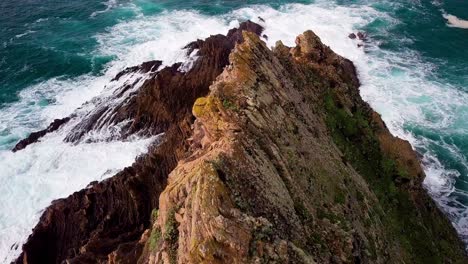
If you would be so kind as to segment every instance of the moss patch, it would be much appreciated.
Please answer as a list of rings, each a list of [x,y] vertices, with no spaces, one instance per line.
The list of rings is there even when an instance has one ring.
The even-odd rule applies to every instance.
[[[153,251],[156,247],[161,238],[161,230],[158,228],[156,228],[152,230],[150,235],[148,244],[149,246],[150,251]]]
[[[353,112],[340,106],[339,100],[330,92],[325,97],[324,104],[326,111],[326,123],[335,143],[345,155],[345,157],[366,180],[377,197],[385,215],[378,219],[384,224],[387,234],[398,243],[403,250],[401,259],[408,263],[444,263],[446,259],[456,259],[458,252],[454,249],[446,247],[437,239],[438,234],[432,233],[437,230],[447,230],[451,226],[445,226],[429,215],[420,215],[422,210],[417,210],[408,191],[403,187],[398,187],[398,179],[410,178],[406,169],[397,167],[396,161],[386,156],[381,150],[376,136],[370,124],[372,119],[358,110]],[[320,216],[328,218],[331,216],[322,212]],[[334,200],[340,202],[340,198]],[[435,228],[427,228],[431,225]]]
[[[236,104],[232,101],[228,99],[224,99],[222,102],[223,107],[230,110],[237,111],[238,108],[237,108]]]
[[[294,204],[294,208],[297,214],[303,222],[304,221],[308,221],[312,219],[312,218],[309,212],[302,202],[300,201],[295,201]]]
[[[201,98],[197,98],[194,104],[192,111],[194,115],[194,116],[198,117],[202,116],[205,105],[206,107],[207,101],[208,101],[206,97],[199,97]]]
[[[148,242],[149,250],[152,251],[155,249],[159,242],[161,238],[161,231],[156,225],[151,231]],[[157,210],[159,209],[153,209],[151,213],[151,222],[154,224],[157,220],[159,211]]]
[[[164,227],[164,239],[167,243],[169,248],[169,254],[171,262],[172,263],[177,263],[177,259],[178,239],[179,234],[178,229],[177,222],[175,218],[175,209],[171,209],[168,214],[168,218]]]

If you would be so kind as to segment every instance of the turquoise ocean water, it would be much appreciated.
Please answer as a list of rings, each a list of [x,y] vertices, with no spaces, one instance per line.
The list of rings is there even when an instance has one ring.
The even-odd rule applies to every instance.
[[[89,181],[102,178],[106,171],[117,170],[129,164],[137,154],[144,150],[145,143],[135,142],[100,143],[94,146],[70,146],[62,143],[60,135],[51,136],[25,152],[14,154],[8,151],[21,138],[36,130],[45,128],[51,120],[69,115],[83,103],[100,94],[113,76],[122,69],[152,59],[162,59],[168,64],[185,59],[178,50],[189,41],[216,33],[223,33],[243,20],[250,19],[259,22],[258,15],[265,19],[264,25],[271,45],[277,38],[292,46],[295,35],[307,29],[313,30],[338,53],[353,60],[357,66],[362,83],[361,95],[381,114],[393,133],[410,141],[415,149],[420,153],[427,176],[425,183],[427,189],[449,216],[462,237],[468,242],[468,2],[456,0],[336,1],[235,0],[227,1],[138,0],[80,1],[52,0],[2,0],[0,4],[0,187],[0,262],[12,259],[17,253],[14,245],[22,243],[37,220],[41,210],[53,199],[63,197],[85,186]],[[358,48],[356,42],[347,38],[347,34],[359,30],[367,32],[370,40],[363,48]],[[85,155],[104,160],[101,164],[84,158]],[[116,151],[129,152],[117,157],[108,157]]]

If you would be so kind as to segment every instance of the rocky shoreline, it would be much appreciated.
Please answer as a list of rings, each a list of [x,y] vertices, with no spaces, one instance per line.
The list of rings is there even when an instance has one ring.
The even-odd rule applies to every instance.
[[[122,130],[108,140],[123,139],[131,135],[156,135],[164,133],[161,139],[132,165],[110,178],[52,203],[45,211],[23,248],[23,252],[15,263],[378,263],[464,263],[468,260],[454,229],[421,186],[424,174],[409,143],[391,135],[380,118],[359,96],[359,82],[353,63],[337,55],[322,43],[313,32],[307,31],[296,39],[296,47],[286,47],[280,42],[271,50],[260,39],[263,28],[248,20],[225,35],[217,35],[187,44],[187,54],[196,53],[197,58],[188,71],[180,71],[181,63],[160,69],[161,62],[154,61],[124,70],[116,78],[135,73],[145,74],[146,78],[140,88],[123,87],[113,95],[118,103],[113,105],[103,102],[72,130],[65,140],[79,142],[88,132],[123,123]],[[72,116],[54,122],[45,130],[33,134],[15,147],[14,151],[18,151],[37,141],[47,133],[57,129]]]

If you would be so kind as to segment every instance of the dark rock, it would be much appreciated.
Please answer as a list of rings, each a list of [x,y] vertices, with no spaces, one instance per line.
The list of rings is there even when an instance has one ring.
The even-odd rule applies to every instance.
[[[357,37],[355,33],[352,33],[347,36],[351,39],[356,39],[356,37]]]
[[[260,36],[264,29],[263,27],[255,23],[250,21],[246,21],[246,22],[241,23],[238,29],[232,29],[228,32],[227,36],[229,39],[231,44],[232,43],[239,43],[243,41],[242,31],[247,31],[255,33],[255,34]]]
[[[359,39],[364,41],[367,40],[367,34],[363,32],[359,32],[358,31],[357,36]]]
[[[199,40],[188,45],[189,49],[198,49],[199,58],[188,73],[177,71],[181,64],[175,64],[161,70],[150,78],[144,84],[127,102],[113,109],[115,115],[107,124],[117,123],[119,120],[132,119],[131,125],[126,128],[128,133],[144,130],[154,133],[164,132],[165,134],[160,144],[149,148],[148,153],[138,158],[131,167],[126,168],[111,178],[99,183],[93,183],[87,188],[75,193],[64,199],[56,200],[45,211],[27,241],[23,246],[23,252],[15,263],[101,263],[124,256],[139,256],[143,246],[138,242],[141,235],[150,226],[150,215],[153,208],[158,208],[158,197],[167,184],[167,176],[175,167],[179,159],[185,157],[189,151],[187,141],[191,134],[191,126],[193,122],[192,107],[196,98],[206,95],[211,84],[229,62],[228,57],[237,42],[242,41],[241,30],[247,30],[260,34],[263,28],[249,21],[241,24],[239,29],[230,30],[228,36],[214,35],[203,41]],[[100,118],[95,114],[74,129],[83,129],[91,130],[99,127],[94,122]],[[153,71],[158,62],[151,62],[132,69],[140,71],[144,70]],[[71,141],[78,140],[83,134],[78,133]]]
[[[46,129],[36,132],[31,133],[28,137],[19,141],[12,150],[14,152],[21,150],[25,148],[29,145],[33,143],[38,142],[40,138],[44,136],[48,133],[53,132],[60,128],[63,124],[67,123],[70,119],[70,117],[66,117],[66,118],[59,119],[55,119]]]
[[[146,73],[155,71],[161,66],[162,62],[163,61],[154,60],[152,61],[145,62],[137,66],[129,67],[118,73],[111,81],[115,81],[119,80],[122,76],[133,72],[137,72]]]

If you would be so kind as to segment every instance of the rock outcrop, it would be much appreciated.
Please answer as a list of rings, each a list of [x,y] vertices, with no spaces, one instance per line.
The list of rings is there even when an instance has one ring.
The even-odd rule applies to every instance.
[[[210,88],[210,95],[197,99],[193,107],[193,113],[196,118],[191,145],[192,155],[180,161],[169,177],[167,186],[160,197],[158,211],[152,228],[146,236],[147,242],[139,263],[431,263],[460,263],[467,261],[462,246],[450,224],[438,210],[422,188],[421,183],[424,176],[415,154],[408,143],[391,135],[378,115],[360,98],[355,70],[351,62],[335,54],[309,30],[296,39],[297,47],[289,48],[279,43],[271,51],[255,34],[244,33],[245,41],[230,54],[230,64]]]
[[[23,248],[23,252],[16,262],[33,264],[54,263],[96,263],[105,262],[109,259],[127,259],[127,263],[133,263],[132,259],[139,254],[141,246],[138,242],[142,233],[150,224],[150,216],[152,209],[158,206],[159,195],[166,185],[167,176],[175,167],[178,160],[187,155],[188,147],[187,140],[190,136],[193,119],[191,108],[196,99],[207,94],[211,84],[229,62],[228,57],[237,42],[242,41],[242,30],[250,31],[260,34],[263,28],[249,21],[241,24],[239,28],[229,31],[227,36],[217,35],[188,44],[189,54],[196,48],[198,58],[187,72],[179,71],[180,62],[155,72],[161,62],[155,61],[125,70],[115,78],[120,79],[123,75],[143,72],[149,74],[139,89],[118,100],[118,105],[98,103],[97,108],[72,129],[66,140],[77,141],[88,132],[102,128],[106,122],[110,125],[129,119],[131,124],[123,130],[122,137],[142,130],[152,134],[164,133],[164,136],[131,166],[111,178],[99,183],[93,183],[87,188],[73,194],[67,198],[55,201],[46,210]],[[123,96],[123,91],[132,88],[124,86],[112,96]],[[45,135],[50,129],[38,133]],[[23,148],[28,144],[22,144]]]
[[[199,57],[189,72],[180,71],[180,64],[155,72],[134,95],[113,110],[112,118],[100,123],[110,123],[131,120],[121,136],[142,132],[152,134],[164,133],[160,143],[154,146],[131,167],[111,178],[54,203],[47,209],[27,242],[17,263],[327,263],[466,263],[468,259],[454,229],[421,186],[424,175],[416,156],[408,142],[392,136],[381,119],[359,96],[359,81],[353,64],[324,45],[313,32],[307,31],[296,38],[296,47],[287,47],[280,42],[270,50],[260,38],[261,26],[248,22],[225,36],[218,35],[187,45],[189,52],[198,51]],[[94,125],[77,126],[77,131],[100,128]],[[70,140],[77,140],[84,135],[76,133]]]

